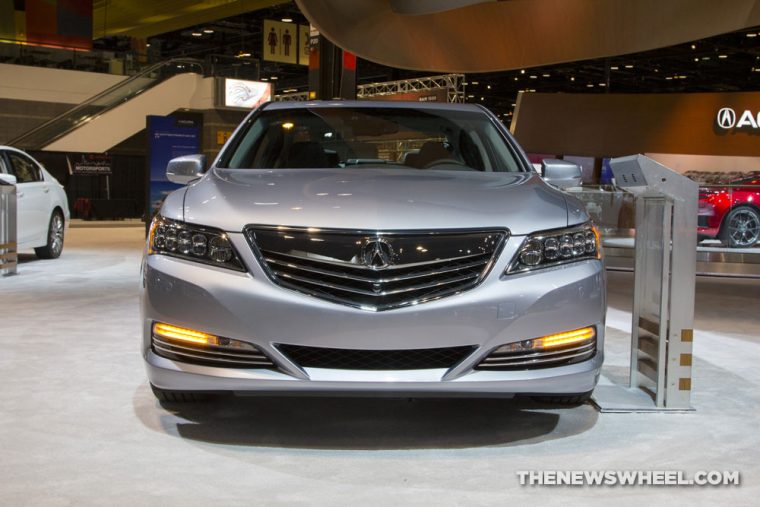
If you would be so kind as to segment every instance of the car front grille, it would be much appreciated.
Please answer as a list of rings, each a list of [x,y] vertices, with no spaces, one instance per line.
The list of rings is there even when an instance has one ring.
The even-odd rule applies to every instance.
[[[153,334],[152,339],[152,350],[159,356],[178,361],[188,363],[227,368],[276,368],[275,364],[260,350],[251,345],[249,349],[233,349],[208,345],[197,345],[189,343],[178,344]]]
[[[596,354],[596,337],[595,339],[576,345],[571,345],[566,347],[547,350],[499,353],[493,352],[480,362],[475,369],[482,370],[525,370],[555,367],[580,362],[590,359]]]
[[[376,231],[371,232],[262,226],[251,226],[246,229],[247,238],[268,276],[278,285],[329,301],[374,311],[379,311],[422,303],[471,289],[483,280],[497,256],[508,234],[506,230],[396,232]]]
[[[326,348],[281,344],[276,347],[294,363],[302,367],[353,370],[407,370],[449,368],[459,363],[476,348],[472,346],[462,346],[441,348],[394,350],[366,350]]]

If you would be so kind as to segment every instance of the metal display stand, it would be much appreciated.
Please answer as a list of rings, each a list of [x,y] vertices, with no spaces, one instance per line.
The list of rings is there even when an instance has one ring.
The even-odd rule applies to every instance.
[[[17,231],[16,186],[0,180],[0,276],[12,275],[17,273]]]
[[[642,155],[612,159],[611,166],[617,185],[635,195],[636,222],[634,286],[631,344],[630,383],[629,387],[601,384],[595,392],[594,401],[602,412],[675,411],[692,410],[690,403],[698,205],[698,184]]]

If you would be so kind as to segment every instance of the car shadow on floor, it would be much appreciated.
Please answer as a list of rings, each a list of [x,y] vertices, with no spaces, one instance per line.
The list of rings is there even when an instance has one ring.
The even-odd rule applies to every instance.
[[[573,407],[556,407],[524,399],[453,399],[435,398],[421,399],[322,397],[222,397],[209,402],[194,404],[167,404],[164,408],[152,398],[149,388],[142,386],[135,394],[135,411],[143,423],[157,431],[201,442],[228,445],[309,449],[364,450],[428,449],[520,445],[568,437],[585,432],[595,425],[599,414],[589,404]]]

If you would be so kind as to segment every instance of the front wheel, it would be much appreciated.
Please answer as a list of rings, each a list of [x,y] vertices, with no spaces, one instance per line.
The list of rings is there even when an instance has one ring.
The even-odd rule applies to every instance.
[[[42,259],[54,259],[59,257],[62,253],[64,242],[64,219],[60,211],[56,210],[52,214],[50,219],[46,246],[35,248],[36,256]]]
[[[719,235],[721,241],[726,245],[733,248],[750,247],[754,246],[760,239],[760,212],[752,207],[742,206],[731,210],[725,219]]]

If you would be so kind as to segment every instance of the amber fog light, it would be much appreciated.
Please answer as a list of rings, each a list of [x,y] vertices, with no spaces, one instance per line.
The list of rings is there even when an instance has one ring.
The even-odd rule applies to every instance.
[[[252,345],[246,342],[230,339],[191,329],[158,322],[153,324],[153,335],[175,343],[185,343],[197,345],[202,345],[232,349],[255,349]]]
[[[594,327],[585,327],[580,329],[548,335],[541,337],[505,345],[495,350],[494,353],[498,354],[507,353],[516,353],[534,350],[546,350],[587,343],[592,342],[596,335]]]

